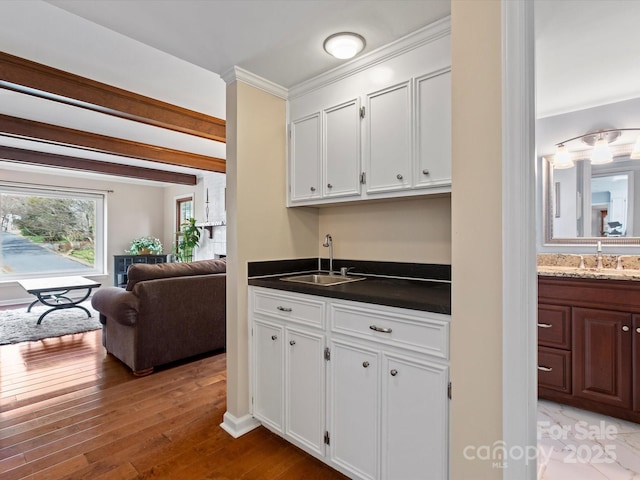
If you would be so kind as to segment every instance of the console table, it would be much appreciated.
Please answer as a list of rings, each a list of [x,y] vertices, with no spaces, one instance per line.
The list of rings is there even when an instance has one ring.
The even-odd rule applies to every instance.
[[[128,280],[127,274],[129,267],[135,263],[154,264],[167,262],[167,254],[161,255],[114,255],[114,286],[125,288]]]

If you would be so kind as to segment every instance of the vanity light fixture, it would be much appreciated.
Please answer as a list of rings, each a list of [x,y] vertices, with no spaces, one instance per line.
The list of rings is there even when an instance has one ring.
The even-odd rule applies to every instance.
[[[634,160],[640,160],[640,136],[639,134],[634,145],[621,145],[614,147],[615,151],[615,155],[610,145],[618,139],[624,131],[640,131],[640,128],[624,128],[620,129],[609,129],[592,132],[565,140],[556,145],[556,152],[551,159],[554,168],[559,169],[564,169],[571,168],[575,165],[575,161],[589,159],[593,165],[599,165],[609,163],[613,161],[614,156],[628,155]],[[585,150],[570,152],[567,144],[577,141],[582,141],[580,142],[593,148],[587,156]]]
[[[355,33],[347,32],[341,32],[329,36],[324,42],[323,46],[326,52],[339,59],[348,59],[352,58],[363,50],[366,44],[365,40],[362,36]]]

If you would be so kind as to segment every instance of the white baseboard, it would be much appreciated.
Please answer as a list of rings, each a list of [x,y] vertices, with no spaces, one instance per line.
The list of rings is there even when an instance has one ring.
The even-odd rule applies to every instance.
[[[260,426],[260,422],[259,422],[249,414],[245,415],[240,418],[235,417],[227,411],[223,417],[223,423],[220,424],[220,427],[235,438],[237,438]]]

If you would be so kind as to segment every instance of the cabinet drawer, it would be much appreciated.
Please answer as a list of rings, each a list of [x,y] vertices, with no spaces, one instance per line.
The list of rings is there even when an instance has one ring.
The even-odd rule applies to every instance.
[[[557,349],[542,347],[538,347],[538,386],[566,393],[571,393],[571,352]]]
[[[352,305],[332,303],[330,307],[330,314],[331,330],[336,333],[340,333],[417,352],[424,353],[443,359],[448,359],[449,331],[449,321],[414,315],[410,312],[400,312],[396,309],[382,310]]]
[[[538,345],[559,348],[569,350],[571,347],[571,333],[570,329],[571,321],[571,308],[567,306],[563,306],[539,304],[538,309],[537,331],[538,333]]]
[[[324,320],[325,303],[299,294],[276,293],[271,291],[258,290],[254,290],[253,301],[253,311],[258,314],[265,315],[285,320],[323,328],[324,324]]]

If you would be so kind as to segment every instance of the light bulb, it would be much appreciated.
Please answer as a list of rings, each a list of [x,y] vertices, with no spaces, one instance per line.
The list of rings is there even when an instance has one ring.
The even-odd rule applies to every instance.
[[[613,156],[611,151],[606,140],[601,137],[595,142],[591,157],[591,164],[597,165],[609,163],[613,161]]]
[[[363,37],[357,34],[345,32],[332,35],[325,40],[323,49],[333,56],[340,59],[348,59],[353,57],[363,50],[365,45],[365,41]]]
[[[640,160],[640,134],[637,138],[632,151],[630,155],[630,159],[635,160]]]
[[[556,152],[553,158],[552,163],[555,169],[566,169],[574,167],[574,163],[568,150],[565,145],[562,144],[557,147]]]

